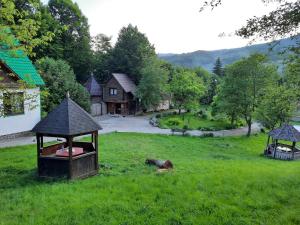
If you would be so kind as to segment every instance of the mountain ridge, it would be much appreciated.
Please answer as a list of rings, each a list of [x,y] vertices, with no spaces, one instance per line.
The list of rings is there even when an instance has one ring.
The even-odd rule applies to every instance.
[[[293,38],[288,38],[277,41],[269,42],[270,43],[256,44],[242,47],[234,48],[223,49],[213,50],[199,50],[192,52],[176,54],[170,53],[166,53],[158,54],[158,57],[172,64],[192,68],[199,66],[211,71],[214,65],[217,58],[220,57],[223,65],[230,64],[244,57],[246,57],[253,53],[259,53],[266,54],[272,62],[276,64],[281,68],[283,64],[284,55],[280,54],[279,53],[285,50],[287,47],[295,45],[300,38],[300,35]],[[271,47],[273,47],[271,52],[270,49]]]

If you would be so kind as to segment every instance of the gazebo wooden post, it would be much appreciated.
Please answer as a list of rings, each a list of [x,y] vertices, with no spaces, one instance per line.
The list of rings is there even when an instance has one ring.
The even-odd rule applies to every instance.
[[[72,147],[73,137],[71,136],[70,135],[67,139],[68,146],[69,150],[69,179],[72,179],[73,175],[73,166],[72,151]]]
[[[276,157],[276,153],[278,141],[278,139],[275,139],[275,145],[274,150],[274,154],[273,158],[275,158]]]
[[[95,166],[97,171],[99,167],[98,162],[98,131],[97,131],[94,133],[95,137],[94,136],[95,143],[95,147],[94,145],[96,154],[95,157]]]
[[[270,135],[268,135],[267,146],[266,144],[265,156],[267,152],[268,152],[270,139]]]
[[[294,154],[296,143],[297,142],[293,142],[292,149],[292,158],[294,161]]]
[[[40,174],[40,134],[38,133],[36,133],[37,147],[37,161],[38,173],[38,177]]]

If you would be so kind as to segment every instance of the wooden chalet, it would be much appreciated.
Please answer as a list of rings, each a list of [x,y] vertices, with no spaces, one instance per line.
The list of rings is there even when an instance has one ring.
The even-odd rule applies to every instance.
[[[103,101],[106,102],[107,106],[107,113],[114,114],[123,114],[121,115],[135,114],[138,110],[138,102],[135,96],[135,93],[137,88],[133,81],[125,74],[115,73],[113,73],[111,79],[108,81],[103,90]]]
[[[297,142],[300,142],[300,133],[294,126],[287,124],[286,124],[281,127],[273,130],[269,133],[267,144],[267,146],[264,152],[265,155],[269,157],[276,158],[276,159],[289,160],[300,159],[300,151],[298,147],[296,145]],[[290,145],[286,144],[286,142],[291,142],[292,144]],[[281,143],[278,141],[285,141],[285,143]],[[270,144],[270,140],[271,138],[271,142]]]
[[[41,177],[67,177],[70,179],[87,177],[98,173],[98,130],[102,129],[100,125],[85,111],[78,105],[68,97],[66,97],[59,106],[49,113],[47,117],[42,120],[31,130],[36,133],[37,145],[37,155],[38,175]],[[44,147],[43,136],[63,138],[64,142]],[[74,141],[74,138],[83,135],[91,135],[91,142],[82,142]]]

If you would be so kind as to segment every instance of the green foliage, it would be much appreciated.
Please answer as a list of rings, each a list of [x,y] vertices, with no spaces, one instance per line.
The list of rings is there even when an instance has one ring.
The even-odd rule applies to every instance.
[[[93,55],[93,72],[96,78],[102,83],[103,83],[107,82],[111,75],[109,60],[110,60],[112,48],[111,43],[111,37],[109,37],[103,34],[99,34],[94,37],[93,37],[92,41],[94,50]]]
[[[271,87],[276,85],[276,82],[279,78],[276,69],[273,65],[266,64],[267,60],[264,55],[254,54],[227,67],[225,71],[225,77],[215,101],[216,108],[230,117],[232,122],[241,116],[246,122],[248,126],[248,137],[251,133],[251,126],[253,118],[253,115],[261,98],[265,92],[266,88]]]
[[[258,17],[251,18],[247,20],[247,24],[238,30],[237,29],[236,34],[240,36],[245,38],[254,37],[254,38],[273,39],[280,37],[286,37],[287,35],[292,36],[299,34],[299,29],[300,19],[299,15],[300,7],[300,2],[298,1],[278,0],[274,0],[280,4],[275,10],[269,12],[269,14]]]
[[[293,90],[293,91],[297,96],[298,100],[300,100],[300,62],[300,58],[297,58],[294,60],[286,66],[284,76],[285,85],[287,89]]]
[[[181,123],[182,125],[182,120],[179,119],[181,118],[170,118],[166,121],[166,125],[171,128],[173,128],[178,127]]]
[[[54,20],[51,20],[49,26],[53,29],[58,30],[55,36],[50,47],[44,50],[44,55],[57,59],[62,59],[68,62],[73,69],[76,75],[77,80],[82,82],[87,80],[90,74],[92,62],[92,53],[90,44],[91,40],[89,32],[89,27],[87,18],[83,15],[77,4],[72,2],[71,0],[50,0],[48,3],[48,9]]]
[[[144,66],[149,59],[156,56],[154,47],[150,43],[145,35],[139,31],[137,27],[130,24],[126,27],[123,27],[120,32],[117,41],[113,50],[112,49],[112,54],[110,62],[111,67],[111,71],[124,73],[128,74],[135,83],[138,84],[141,78],[141,71]]]
[[[222,63],[219,57],[218,57],[213,68],[213,73],[216,75],[220,77],[224,76],[224,70],[222,66]]]
[[[172,79],[170,83],[170,89],[172,93],[173,97],[173,101],[176,106],[180,111],[183,109],[189,110],[195,108],[200,105],[199,104],[199,100],[202,96],[204,94],[205,88],[202,79],[196,75],[196,73],[189,71],[177,71],[172,78]]]
[[[155,109],[167,95],[167,89],[168,73],[162,66],[160,60],[159,62],[156,58],[152,58],[154,59],[149,60],[143,68],[142,67],[141,74],[142,77],[137,88],[137,97],[142,100],[141,101],[142,108],[145,110],[150,109]]]
[[[89,95],[85,88],[80,84],[76,81],[74,73],[70,66],[66,62],[62,60],[56,60],[49,58],[44,58],[37,61],[36,65],[41,75],[46,84],[46,90],[48,93],[46,96],[42,95],[42,105],[43,111],[48,112],[52,110],[66,97],[66,93],[69,92],[70,96],[73,100],[87,111],[91,110],[90,109],[90,100]]]
[[[41,27],[41,4],[39,0],[34,0],[22,2],[23,1],[4,0],[0,0],[0,41],[2,46],[5,46],[13,51],[20,49],[24,51],[31,56],[36,56],[32,49],[39,46],[45,45],[52,40],[54,34],[48,30],[41,35],[39,35],[39,31]]]
[[[186,126],[190,129],[194,130],[211,131],[230,129],[234,128],[235,127],[231,127],[229,121],[225,118],[220,118],[212,120],[208,117],[206,113],[204,115],[206,116],[200,116],[200,117],[192,113],[185,113],[184,116],[176,114],[174,115],[167,115],[157,119],[159,119],[159,127],[164,128],[173,128],[173,122],[174,120],[180,124],[176,125],[179,128],[184,128],[184,126]]]
[[[282,85],[277,87],[271,87],[265,90],[265,94],[262,98],[258,106],[256,114],[257,120],[263,124],[266,128],[271,129],[275,128],[275,127],[283,124],[284,123],[289,121],[296,109],[297,104],[296,97],[294,90],[288,89]]]
[[[21,147],[5,148],[0,150],[0,188],[1,192],[0,205],[0,223],[5,225],[26,224],[60,225],[65,224],[137,224],[141,225],[176,224],[216,224],[220,225],[237,224],[295,225],[300,223],[299,214],[300,205],[299,178],[300,163],[268,159],[260,156],[265,146],[267,135],[261,135],[249,138],[238,137],[216,138],[203,138],[121,133],[102,135],[99,140],[99,160],[101,167],[98,175],[82,180],[69,181],[61,180],[53,181],[36,179],[36,148],[35,144]],[[146,158],[170,159],[174,165],[175,170],[165,173],[157,173],[155,167],[149,167],[144,163]]]

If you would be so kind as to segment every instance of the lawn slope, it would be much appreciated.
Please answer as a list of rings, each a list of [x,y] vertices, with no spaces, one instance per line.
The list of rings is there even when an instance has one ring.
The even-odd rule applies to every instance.
[[[99,175],[84,180],[68,181],[38,181],[35,176],[36,162],[36,151],[34,145],[22,147],[0,149],[0,224],[52,224],[153,224],[239,224],[244,225],[251,224],[300,224],[300,162],[289,162],[267,159],[261,156],[266,140],[264,135],[251,137],[213,138],[204,139],[193,137],[182,137],[142,134],[115,133],[100,136],[100,162],[105,165]],[[155,168],[144,166],[145,158],[152,158],[171,159],[175,167],[174,171],[163,174],[156,173]]]

